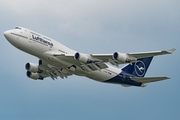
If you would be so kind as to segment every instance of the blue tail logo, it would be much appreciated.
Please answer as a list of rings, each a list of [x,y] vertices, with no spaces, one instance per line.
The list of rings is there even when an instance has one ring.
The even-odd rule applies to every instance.
[[[137,62],[130,64],[126,66],[122,69],[123,72],[133,75],[137,77],[144,77],[151,62],[153,58],[154,57],[149,57],[145,58],[142,58],[137,60]]]
[[[138,60],[140,61],[136,62],[134,66],[136,68],[134,68],[137,75],[139,76],[143,76],[145,74],[146,68],[144,63],[142,62],[144,61]]]

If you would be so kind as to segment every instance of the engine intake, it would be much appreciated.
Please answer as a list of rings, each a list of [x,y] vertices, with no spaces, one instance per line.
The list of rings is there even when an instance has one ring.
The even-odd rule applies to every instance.
[[[90,60],[87,55],[80,53],[76,52],[78,53],[75,53],[74,58],[76,60],[78,60],[84,63],[90,62]]]
[[[36,73],[39,69],[39,67],[38,69],[39,65],[32,63],[27,63],[25,66],[26,70],[31,72]]]
[[[26,75],[30,78],[34,79],[35,80],[39,79],[43,80],[43,78],[37,73],[33,73],[29,71],[27,71]]]
[[[113,59],[121,62],[128,62],[128,58],[126,54],[117,52],[116,51],[113,55]]]

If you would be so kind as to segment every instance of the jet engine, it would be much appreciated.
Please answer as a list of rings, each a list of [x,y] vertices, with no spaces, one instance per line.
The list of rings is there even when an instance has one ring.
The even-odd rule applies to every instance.
[[[35,73],[28,71],[27,71],[26,75],[30,78],[34,79],[35,80],[39,79],[43,80],[43,78],[38,74],[40,73]]]
[[[26,70],[31,72],[35,73],[40,69],[38,67],[39,65],[32,63],[27,63],[25,66]]]
[[[80,53],[76,52],[78,53],[75,53],[74,58],[75,60],[79,60],[81,62],[86,63],[90,61],[90,60],[87,55]]]
[[[128,58],[126,54],[122,53],[116,52],[113,54],[113,59],[121,62],[127,62]]]

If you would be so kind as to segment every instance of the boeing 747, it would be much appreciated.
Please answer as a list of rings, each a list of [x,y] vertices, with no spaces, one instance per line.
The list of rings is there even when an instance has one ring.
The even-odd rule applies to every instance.
[[[135,86],[146,87],[147,83],[159,81],[169,79],[168,77],[144,77],[151,62],[154,56],[167,54],[171,54],[177,49],[173,49],[166,51],[158,51],[135,53],[124,53],[116,52],[112,54],[86,54],[72,50],[58,42],[52,39],[33,31],[27,29],[22,27],[15,27],[15,29],[9,30],[4,32],[5,38],[15,47],[23,51],[39,58],[39,64],[30,63],[30,62],[25,65],[27,72],[27,76],[35,80],[42,80],[47,77],[51,77],[53,80],[59,77],[63,79],[74,74],[80,76],[85,76],[91,79],[102,82],[107,83],[121,84],[123,86]],[[108,65],[107,63],[117,66],[121,64],[128,64],[121,69]]]

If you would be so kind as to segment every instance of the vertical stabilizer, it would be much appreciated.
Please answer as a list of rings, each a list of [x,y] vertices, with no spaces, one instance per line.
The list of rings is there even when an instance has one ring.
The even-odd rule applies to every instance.
[[[149,66],[151,62],[153,57],[149,57],[145,58],[142,58],[137,60],[138,62],[133,63],[126,66],[121,70],[127,73],[131,74],[138,77],[144,77]]]

